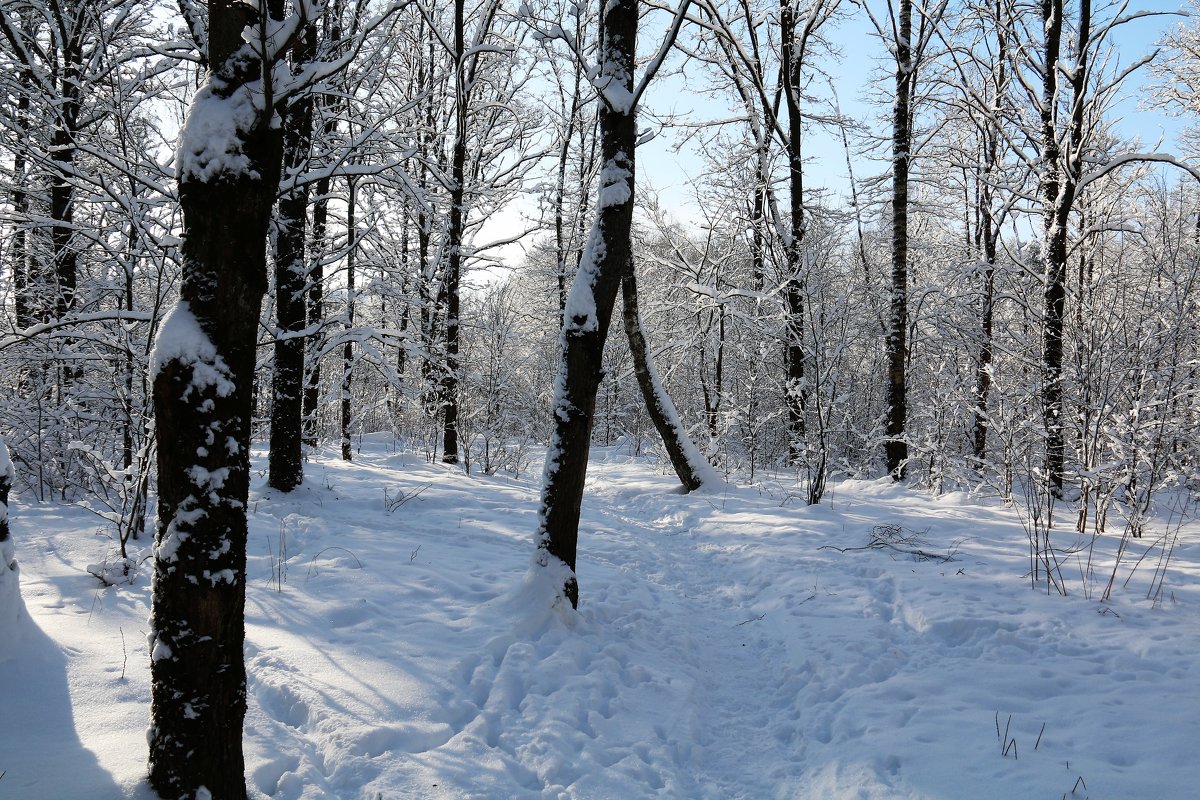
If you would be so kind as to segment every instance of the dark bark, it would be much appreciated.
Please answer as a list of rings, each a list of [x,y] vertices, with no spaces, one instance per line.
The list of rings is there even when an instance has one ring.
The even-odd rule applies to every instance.
[[[18,331],[34,325],[29,283],[28,234],[27,227],[28,223],[29,201],[24,187],[27,179],[27,159],[24,145],[28,122],[32,76],[24,69],[19,78],[22,90],[18,98],[14,116],[18,140],[13,149],[13,185],[11,194],[13,210],[16,225],[11,238],[10,257],[13,279],[13,291],[15,320]]]
[[[797,31],[798,22],[793,0],[785,0],[780,7],[780,24],[782,29],[781,64],[782,90],[788,122],[788,144],[790,232],[785,248],[786,264],[784,280],[784,296],[786,308],[785,399],[788,415],[789,458],[792,464],[798,464],[805,452],[805,410],[807,395],[805,368],[804,325],[805,303],[803,265],[802,260],[805,229],[803,163],[803,117],[800,100],[803,54],[802,33]]]
[[[994,172],[999,163],[1001,135],[994,120],[983,120],[981,172],[976,178],[978,219],[976,235],[982,264],[982,276],[980,322],[980,346],[976,369],[975,404],[972,432],[972,450],[977,470],[982,474],[985,464],[989,426],[988,404],[992,381],[992,367],[994,343],[995,273],[999,233],[999,227],[994,208]],[[1007,91],[1008,83],[1007,61],[1008,57],[1008,37],[997,7],[995,21],[997,25],[997,52],[993,68],[993,105],[999,108]]]
[[[305,371],[306,375],[303,400],[303,439],[306,446],[315,448],[319,442],[319,430],[318,409],[320,397],[321,368],[319,354],[323,345],[323,336],[315,330],[324,323],[324,273],[323,260],[325,252],[330,185],[328,176],[322,176],[315,185],[315,199],[313,203],[312,241],[307,279],[306,312],[307,325],[314,328],[314,332],[307,340]],[[327,133],[331,132],[331,123],[327,123]]]
[[[7,469],[0,469],[0,506],[4,507],[0,515],[0,542],[8,540],[10,536],[8,513],[9,497],[11,489],[11,480]],[[7,467],[9,463],[7,450],[4,444],[0,441],[0,457],[5,461],[4,466]],[[8,568],[8,564],[0,562],[0,569]]]
[[[171,339],[168,327],[192,315],[211,344],[211,353],[195,346],[162,355],[152,386],[157,420],[159,498],[150,632],[152,696],[149,767],[150,784],[163,798],[193,798],[201,786],[221,800],[245,797],[242,729],[246,706],[246,676],[243,654],[249,448],[256,332],[261,302],[266,289],[266,235],[279,180],[281,149],[280,132],[266,123],[238,133],[250,170],[224,170],[204,181],[186,169],[180,177],[179,196],[184,222],[181,305],[159,335]],[[210,2],[210,63],[221,68],[208,84],[220,98],[261,77],[260,64],[230,59],[240,42],[241,28],[228,20],[241,12],[227,2]]]
[[[574,136],[579,116],[581,96],[582,72],[576,67],[573,71],[573,82],[569,105],[566,111],[566,126],[559,149],[555,201],[555,234],[557,271],[556,275],[560,316],[565,311],[568,281],[568,241],[565,222],[566,184],[567,170],[572,140]],[[583,38],[582,23],[583,15],[577,15],[576,20],[575,34],[578,41]]]
[[[671,464],[684,487],[689,492],[697,489],[703,484],[702,465],[693,464],[687,453],[697,453],[686,432],[677,425],[678,417],[672,400],[666,393],[660,381],[656,380],[656,371],[645,338],[640,318],[635,271],[631,260],[622,283],[623,322],[630,348],[635,373],[649,416],[667,451]]]
[[[1057,137],[1056,110],[1058,78],[1057,74],[1062,34],[1062,0],[1043,0],[1042,7],[1045,34],[1044,45],[1041,127],[1043,169],[1041,187],[1044,205],[1044,255],[1045,265],[1042,411],[1046,435],[1046,466],[1053,490],[1061,495],[1064,455],[1061,423],[1062,399],[1061,379],[1063,358],[1062,327],[1065,305],[1066,227],[1059,196],[1062,189],[1061,152]]]
[[[887,470],[894,480],[902,480],[908,453],[906,434],[907,404],[906,379],[907,335],[908,186],[911,145],[912,104],[915,74],[911,47],[912,23],[912,0],[901,0],[898,11],[899,30],[896,43],[895,101],[893,119],[892,263],[890,313],[886,349],[888,368],[887,397],[888,409],[885,451]]]
[[[561,591],[574,608],[578,606],[578,583],[575,572],[579,522],[598,387],[601,380],[603,349],[620,283],[632,258],[631,226],[634,200],[636,125],[633,108],[615,108],[602,100],[600,112],[601,163],[600,194],[590,244],[590,264],[586,255],[572,287],[572,300],[577,288],[591,293],[591,309],[567,307],[561,339],[562,351],[556,387],[554,427],[546,465],[538,528],[539,563],[549,566],[551,556],[562,562],[572,571]],[[600,79],[608,78],[627,91],[632,92],[638,15],[637,0],[608,0],[601,5]]]
[[[342,349],[342,366],[340,386],[340,430],[341,458],[345,461],[352,461],[352,445],[350,429],[353,420],[351,394],[354,360],[354,350],[351,336],[355,323],[356,301],[356,260],[358,244],[356,222],[357,200],[357,187],[355,178],[347,177],[347,219],[348,242],[346,281],[347,303],[345,319],[345,332],[347,337]]]
[[[454,111],[455,133],[452,149],[450,198],[445,285],[446,296],[445,347],[446,362],[440,383],[441,404],[443,408],[443,463],[458,464],[458,400],[460,285],[464,231],[464,203],[466,172],[466,153],[468,90],[465,73],[464,0],[455,0],[454,38],[455,56],[455,96]]]
[[[325,322],[324,295],[324,260],[326,253],[330,179],[326,171],[315,185],[315,197],[313,201],[312,237],[307,278],[306,314],[307,325],[315,331],[307,339],[305,370],[306,377],[303,398],[303,444],[314,449],[319,444],[319,430],[318,409],[320,397],[321,368],[319,355],[323,349],[324,339],[318,328]],[[324,96],[321,102],[325,117],[322,127],[324,143],[329,144],[337,130],[336,102]],[[336,49],[341,39],[341,28],[334,16],[334,23],[328,26],[325,40],[330,48]]]
[[[74,244],[74,232],[75,190],[71,174],[73,170],[75,150],[75,138],[78,131],[79,92],[79,77],[78,52],[72,50],[64,52],[65,66],[61,101],[62,109],[54,130],[50,155],[55,168],[51,181],[50,193],[51,239],[56,287],[54,317],[62,320],[75,307],[78,253]]]
[[[995,295],[996,235],[990,201],[990,191],[981,202],[982,273],[982,291],[980,315],[980,348],[976,371],[975,406],[972,434],[973,455],[978,469],[982,471],[986,455],[989,424],[988,415],[988,402],[991,386],[991,366],[993,358],[993,336]]]
[[[305,340],[300,334],[306,326],[306,306],[305,289],[308,281],[305,245],[309,196],[307,184],[289,187],[280,197],[275,218],[275,300],[278,336],[274,344],[274,360],[268,470],[269,485],[282,491],[291,491],[303,481],[302,438]],[[307,163],[311,146],[314,95],[305,91],[291,103],[286,114],[283,150],[284,177],[294,180]],[[293,64],[299,70],[315,56],[316,23],[306,25],[304,37],[293,49]]]
[[[1042,166],[1041,191],[1043,202],[1045,279],[1042,408],[1046,437],[1046,469],[1052,493],[1060,497],[1063,493],[1066,444],[1065,440],[1063,386],[1064,337],[1069,220],[1077,192],[1077,183],[1082,169],[1081,150],[1083,135],[1088,48],[1090,44],[1090,0],[1080,0],[1076,59],[1069,82],[1071,90],[1071,112],[1065,154],[1059,142],[1058,104],[1061,75],[1060,68],[1064,8],[1062,0],[1043,0],[1044,46],[1041,121]]]

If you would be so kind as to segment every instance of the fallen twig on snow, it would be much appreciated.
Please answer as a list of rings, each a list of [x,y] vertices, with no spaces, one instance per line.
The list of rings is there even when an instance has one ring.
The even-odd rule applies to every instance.
[[[917,532],[906,531],[901,525],[877,525],[870,531],[868,544],[863,546],[842,548],[830,545],[822,546],[819,550],[830,549],[843,553],[852,551],[875,550],[888,550],[912,556],[919,561],[927,561],[950,562],[956,560],[953,555],[957,552],[958,542],[945,554],[932,552],[923,548],[927,544],[923,537],[928,533],[928,529]]]

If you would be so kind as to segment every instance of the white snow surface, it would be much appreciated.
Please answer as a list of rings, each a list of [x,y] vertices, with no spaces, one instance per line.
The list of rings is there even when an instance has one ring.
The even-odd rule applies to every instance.
[[[236,387],[232,381],[230,370],[190,309],[190,303],[180,300],[165,317],[160,325],[150,357],[150,372],[152,380],[169,361],[176,360],[191,365],[193,370],[191,387],[203,390],[208,386],[215,386],[218,394],[223,397],[232,393]]]
[[[254,174],[250,167],[250,160],[243,150],[244,137],[251,131],[260,114],[254,88],[250,85],[239,86],[228,98],[215,94],[211,81],[202,86],[194,96],[179,136],[176,152],[176,179],[181,180],[188,179],[206,182],[223,177],[233,179],[244,173]]]
[[[15,480],[15,468],[12,461],[6,444],[4,440],[0,437],[0,476],[4,476],[8,480],[10,484]]]
[[[547,608],[548,588],[527,574],[537,510],[537,482],[471,477],[368,437],[352,465],[324,452],[308,463],[306,483],[286,496],[255,479],[249,504],[247,785],[253,798],[713,798],[1191,798],[1200,782],[1200,614],[1200,525],[1185,525],[1160,608],[1143,599],[1153,569],[1143,565],[1107,606],[1076,593],[1066,599],[1030,590],[1027,579],[1027,540],[1012,508],[959,494],[935,498],[883,482],[836,482],[821,506],[805,508],[784,480],[682,496],[670,471],[617,448],[593,451],[579,549],[580,611]],[[87,511],[16,497],[11,522],[20,538],[24,602],[19,648],[0,638],[0,798],[153,798],[144,780],[150,656],[144,636],[150,581],[103,589],[84,567],[110,546]],[[880,523],[922,531],[928,550],[958,552],[949,564],[872,550],[838,551],[822,546],[861,547]],[[384,492],[414,494],[391,515],[384,510]],[[996,724],[1014,743],[1004,755]]]

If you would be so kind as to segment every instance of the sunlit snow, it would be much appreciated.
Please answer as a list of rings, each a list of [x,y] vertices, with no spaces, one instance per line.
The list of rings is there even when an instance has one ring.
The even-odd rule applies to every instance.
[[[1200,765],[1192,752],[1200,734],[1197,525],[1186,526],[1158,608],[1144,598],[1153,569],[1143,565],[1107,605],[1085,597],[1077,577],[1067,598],[1029,590],[1026,537],[1012,508],[959,494],[936,498],[881,482],[834,483],[822,506],[805,507],[785,479],[682,496],[668,468],[615,447],[594,453],[581,525],[579,613],[545,603],[555,588],[528,570],[536,524],[538,481],[472,477],[368,437],[352,465],[325,454],[309,462],[305,484],[289,496],[273,492],[256,476],[249,503],[247,784],[253,798],[980,798],[1188,798],[1200,782]],[[86,511],[17,495],[12,514],[26,612],[0,642],[0,798],[152,798],[144,780],[149,700],[148,579],[104,589],[83,567],[113,545]],[[954,561],[922,560],[864,545],[879,524],[919,533],[925,549]],[[389,513],[383,498],[428,487]],[[1116,535],[1102,538],[1097,551],[1110,552]]]

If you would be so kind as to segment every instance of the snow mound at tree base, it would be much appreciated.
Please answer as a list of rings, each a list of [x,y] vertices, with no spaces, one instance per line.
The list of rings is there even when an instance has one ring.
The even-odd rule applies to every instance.
[[[21,620],[24,614],[24,605],[20,594],[19,567],[12,557],[11,539],[0,543],[0,662],[14,658],[20,650],[19,645],[21,637]]]

